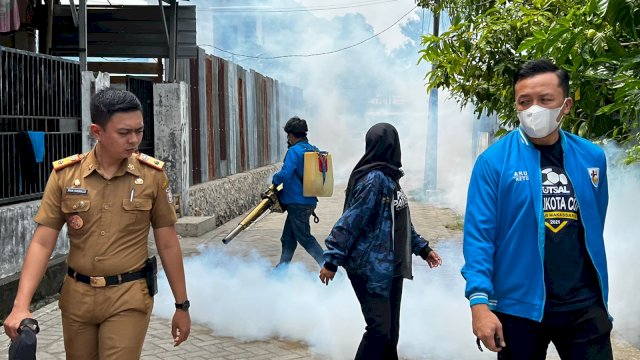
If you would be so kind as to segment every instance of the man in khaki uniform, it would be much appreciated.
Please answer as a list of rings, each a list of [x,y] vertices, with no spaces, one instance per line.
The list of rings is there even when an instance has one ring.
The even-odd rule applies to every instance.
[[[136,359],[140,357],[153,305],[153,299],[146,283],[149,224],[153,227],[156,246],[176,302],[176,310],[172,322],[172,334],[175,347],[187,339],[190,329],[190,320],[181,250],[175,228],[176,217],[171,192],[162,162],[137,152],[143,131],[143,120],[140,102],[131,92],[107,89],[96,94],[91,101],[91,132],[99,142],[87,155],[76,155],[54,162],[54,170],[48,180],[40,208],[34,219],[38,224],[27,252],[13,309],[4,323],[5,331],[10,338],[15,339],[20,320],[31,317],[29,306],[33,295],[44,273],[61,228],[66,222],[70,241],[70,249],[68,257],[68,276],[64,278],[59,305],[62,315],[65,348],[67,359]]]

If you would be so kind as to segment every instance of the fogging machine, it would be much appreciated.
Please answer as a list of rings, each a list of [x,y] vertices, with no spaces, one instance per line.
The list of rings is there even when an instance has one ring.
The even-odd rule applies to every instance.
[[[284,210],[279,201],[278,197],[283,188],[282,184],[277,185],[272,185],[263,193],[261,202],[253,209],[250,212],[222,241],[225,245],[231,241],[242,231],[248,228],[272,212],[277,212],[282,213]]]

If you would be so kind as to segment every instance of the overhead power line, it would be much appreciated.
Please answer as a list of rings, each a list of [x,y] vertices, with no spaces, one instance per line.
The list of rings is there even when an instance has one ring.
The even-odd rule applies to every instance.
[[[392,24],[386,28],[379,32],[369,37],[354,44],[338,49],[330,51],[316,53],[302,54],[291,54],[275,56],[261,56],[241,54],[226,50],[213,45],[203,44],[199,44],[202,46],[210,47],[222,52],[235,56],[257,59],[266,60],[270,60],[283,58],[298,57],[309,57],[332,54],[346,50],[355,47],[372,39],[382,34],[390,29],[398,23],[404,18],[413,12],[418,6],[415,6],[409,11],[403,15]]]
[[[236,12],[240,13],[257,12],[263,13],[276,12],[296,12],[317,11],[330,10],[345,9],[377,5],[399,1],[397,0],[376,0],[374,1],[370,1],[339,5],[331,5],[308,7],[284,8],[252,7],[223,7],[201,8],[197,9],[198,11],[219,12]]]

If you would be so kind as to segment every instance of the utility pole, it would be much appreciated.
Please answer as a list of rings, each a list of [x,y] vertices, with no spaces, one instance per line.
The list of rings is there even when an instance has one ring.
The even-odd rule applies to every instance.
[[[428,199],[433,198],[437,191],[437,181],[438,155],[437,151],[438,139],[438,89],[434,88],[430,90],[429,99],[429,106],[427,124],[427,135],[425,159],[424,176],[423,189]],[[439,36],[440,13],[437,8],[438,0],[436,0],[433,13],[434,24],[433,25],[433,36]]]
[[[179,1],[177,0],[172,0],[171,5],[171,23],[169,57],[169,75],[168,82],[176,82],[177,70],[177,58],[178,36],[178,13],[179,9],[178,5]]]
[[[79,41],[79,53],[80,71],[87,71],[88,42],[87,39],[87,7],[86,0],[79,0],[79,15],[78,19]]]

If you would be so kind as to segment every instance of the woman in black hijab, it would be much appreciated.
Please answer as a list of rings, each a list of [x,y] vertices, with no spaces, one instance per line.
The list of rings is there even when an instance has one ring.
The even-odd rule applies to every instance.
[[[369,129],[366,135],[365,140],[366,148],[363,156],[356,165],[350,176],[345,193],[345,201],[344,206],[345,210],[351,192],[356,182],[372,170],[379,170],[395,182],[398,183],[400,178],[405,174],[399,169],[402,167],[401,158],[401,151],[398,133],[396,129],[391,124],[385,123],[378,123]]]
[[[428,242],[416,232],[411,222],[407,197],[400,186],[399,179],[403,176],[398,132],[391,124],[379,123],[370,128],[365,137],[366,146],[365,153],[351,173],[345,195],[344,211],[326,240],[325,263],[320,272],[320,280],[327,285],[334,278],[338,265],[345,268],[360,304],[367,326],[356,355],[354,359],[398,359],[397,350],[401,298],[403,279],[412,279],[411,254],[420,255],[432,269],[441,265],[442,261],[438,254],[429,247]]]

